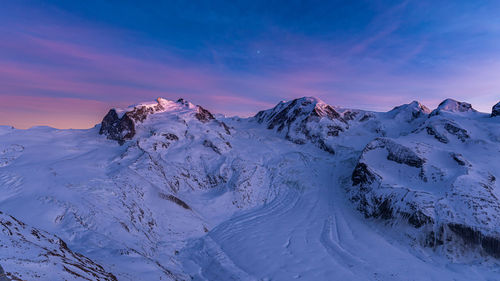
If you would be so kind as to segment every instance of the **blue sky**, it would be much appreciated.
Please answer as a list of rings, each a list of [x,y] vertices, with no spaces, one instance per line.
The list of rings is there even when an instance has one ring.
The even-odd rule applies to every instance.
[[[159,96],[174,99],[182,97],[217,112],[247,116],[283,100],[304,96],[316,96],[333,105],[383,111],[416,99],[433,108],[442,100],[449,97],[470,102],[479,110],[489,112],[492,105],[500,100],[500,2],[496,1],[1,1],[0,13],[0,73],[0,123],[24,128],[34,125],[49,125],[62,128],[86,128],[98,122],[109,107],[126,105],[154,99]]]

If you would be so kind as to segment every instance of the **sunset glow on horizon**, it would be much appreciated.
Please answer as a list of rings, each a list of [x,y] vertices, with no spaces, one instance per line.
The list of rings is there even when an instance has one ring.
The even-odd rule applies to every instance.
[[[143,3],[133,1],[22,1],[1,1],[0,22],[0,125],[11,125],[20,128],[43,125],[59,128],[90,128],[99,122],[109,108],[129,105],[162,97],[175,100],[181,97],[219,114],[249,116],[273,106],[278,102],[304,96],[315,96],[332,105],[378,111],[386,111],[397,105],[417,100],[432,109],[447,97],[471,103],[478,111],[491,112],[491,107],[500,100],[500,3],[493,1],[331,1],[248,1],[237,4],[222,1],[192,2],[163,1]]]

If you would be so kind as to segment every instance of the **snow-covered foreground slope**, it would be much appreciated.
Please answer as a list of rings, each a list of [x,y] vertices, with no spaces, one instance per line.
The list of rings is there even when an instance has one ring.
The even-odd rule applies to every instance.
[[[102,280],[115,277],[120,280],[495,280],[500,274],[499,264],[493,251],[483,251],[483,237],[498,237],[497,213],[499,188],[490,176],[500,175],[494,161],[500,151],[499,118],[467,110],[467,106],[448,101],[433,112],[416,102],[398,107],[386,114],[332,107],[315,98],[304,98],[280,104],[251,118],[216,118],[208,111],[183,100],[177,102],[160,99],[156,102],[139,104],[126,109],[112,109],[100,125],[88,130],[58,130],[41,126],[24,131],[0,126],[0,210],[29,225],[21,230],[22,236],[10,234],[6,227],[0,234],[0,265],[8,274],[31,280],[63,280],[77,277],[67,277],[66,265],[86,261],[83,279]],[[451,222],[461,223],[480,233],[480,241],[475,235],[470,242],[462,236],[441,236],[442,243],[428,244],[423,237]],[[397,197],[405,188],[416,194],[431,194],[434,201],[421,203],[416,195]],[[49,259],[43,253],[66,250],[67,255]],[[367,170],[377,174],[372,181],[359,181]],[[37,241],[30,229],[42,233],[50,240]],[[424,219],[419,227],[412,224],[411,215]],[[437,206],[449,206],[442,212],[436,212]],[[427,220],[420,214],[428,214],[432,221]]]
[[[46,232],[28,226],[14,217],[0,212],[0,222],[2,233],[0,237],[0,243],[2,246],[2,255],[1,262],[6,268],[11,269],[3,276],[16,280],[32,280],[36,279],[51,280],[106,280],[110,281],[117,280],[114,275],[106,271],[99,265],[81,254],[72,252],[67,246],[65,242],[57,237]]]

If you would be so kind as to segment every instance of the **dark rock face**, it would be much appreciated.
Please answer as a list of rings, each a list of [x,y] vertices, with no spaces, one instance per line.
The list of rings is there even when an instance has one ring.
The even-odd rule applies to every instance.
[[[328,130],[327,135],[330,136],[335,136],[335,137],[339,135],[339,133],[343,132],[346,130],[340,126],[333,125],[329,125],[327,126]]]
[[[419,157],[414,153],[410,150],[406,150],[403,146],[403,149],[393,150],[390,151],[387,157],[388,160],[394,161],[401,164],[405,164],[412,167],[421,168],[425,161],[426,160]]]
[[[365,152],[379,148],[385,148],[388,153],[387,159],[398,163],[407,165],[412,167],[421,168],[425,162],[425,159],[422,158],[410,149],[387,138],[378,138],[373,141],[367,145],[364,151]]]
[[[499,102],[493,106],[491,116],[492,117],[500,116],[500,102]]]
[[[335,152],[333,148],[328,145],[321,139],[319,141],[318,139],[318,144],[319,148],[320,148],[325,151],[333,155],[335,154]]]
[[[160,192],[159,195],[159,197],[163,199],[168,200],[178,205],[187,210],[191,210],[191,207],[186,203],[177,197],[173,195],[169,194],[165,194]]]
[[[115,109],[111,109],[101,122],[101,126],[99,134],[104,134],[109,139],[118,141],[121,146],[126,140],[133,138],[136,132],[135,126],[136,122],[142,122],[146,119],[148,115],[163,109],[162,105],[158,102],[156,106],[152,107],[148,107],[144,106],[134,108],[132,111],[126,112],[120,119]]]
[[[481,231],[477,230],[465,225],[451,223],[446,226],[452,231],[452,232],[462,239],[465,244],[479,246],[487,253],[495,257],[496,258],[500,258],[500,237],[494,237],[485,235],[481,233]]]
[[[196,118],[200,121],[204,123],[211,121],[209,120],[214,120],[215,118],[209,111],[198,105],[197,112],[195,115]]]
[[[365,122],[369,120],[374,118],[375,116],[373,114],[369,113],[365,113],[361,119],[358,121],[363,122]]]
[[[420,210],[414,210],[414,212],[408,213],[402,213],[402,217],[407,219],[408,223],[414,227],[416,228],[420,228],[425,225],[434,223],[434,221],[432,218],[425,214]]]
[[[345,111],[343,115],[343,119],[347,121],[351,121],[355,119],[358,114],[358,112],[349,111]]]
[[[414,120],[415,119],[428,115],[425,112],[421,111],[415,111],[417,112],[412,112],[412,116]]]
[[[494,237],[486,236],[482,235],[481,240],[481,245],[484,250],[488,253],[497,258],[500,258],[500,238],[498,237]]]
[[[0,265],[0,281],[9,281],[9,280],[6,275],[2,267]]]
[[[206,147],[210,148],[216,153],[220,155],[221,154],[221,150],[212,142],[209,140],[204,140],[203,145]]]
[[[179,140],[178,136],[174,134],[170,133],[163,133],[162,136],[164,136],[167,140],[171,140],[175,141]]]
[[[149,115],[162,110],[164,109],[160,102],[160,99],[157,100],[158,104],[152,107],[143,106],[139,107],[135,107],[132,111],[126,113],[125,115],[127,115],[133,120],[136,122],[144,122],[144,121],[147,117]]]
[[[353,185],[367,185],[371,184],[381,177],[380,176],[371,171],[366,164],[362,162],[358,162],[358,163],[355,168],[351,177],[352,183],[353,181]]]
[[[426,134],[433,136],[437,140],[442,143],[446,144],[450,142],[450,138],[449,137],[453,136],[460,140],[461,142],[465,142],[470,139],[469,132],[456,123],[451,120],[447,118],[440,118],[434,119],[429,119],[424,125],[424,126],[414,131],[417,132],[424,130],[428,133]]]
[[[134,122],[131,117],[127,114],[123,115],[122,118],[119,118],[117,113],[116,113],[115,109],[111,109],[108,113],[104,118],[101,124],[99,134],[106,135],[108,139],[115,140],[121,145],[127,140],[132,138],[135,134],[135,126]]]
[[[432,136],[440,142],[445,143],[445,144],[449,142],[449,141],[446,136],[443,135],[438,132],[435,127],[431,126],[428,126],[425,128],[427,133],[428,134]]]
[[[227,135],[231,135],[230,129],[227,125],[226,123],[222,122],[220,122],[221,125],[224,129]]]
[[[385,220],[397,219],[399,216],[405,220],[411,225],[416,228],[420,228],[425,225],[434,223],[434,221],[430,216],[426,215],[423,211],[418,209],[418,207],[411,203],[406,204],[403,206],[409,210],[406,210],[398,206],[397,201],[401,201],[401,198],[395,194],[385,197],[381,196],[372,198],[363,202],[364,205],[358,207],[367,218],[379,218]],[[374,204],[371,207],[370,204]]]
[[[289,127],[292,122],[296,120],[297,116],[300,112],[297,108],[289,119],[288,116],[292,109],[297,105],[298,101],[299,100],[295,99],[287,106],[282,110],[278,112],[273,112],[270,116],[266,116],[266,111],[259,111],[255,117],[258,119],[259,123],[261,123],[267,120],[268,124],[267,129],[273,129],[278,125],[278,131],[282,131],[285,127]],[[277,110],[277,107],[273,108]]]
[[[456,161],[458,165],[463,166],[470,166],[470,163],[464,158],[462,154],[456,153],[451,153],[452,158]]]
[[[467,131],[467,130],[464,129],[457,126],[457,125],[450,123],[446,123],[444,128],[451,134],[455,135],[457,138],[463,142],[464,142],[471,137],[469,135]]]

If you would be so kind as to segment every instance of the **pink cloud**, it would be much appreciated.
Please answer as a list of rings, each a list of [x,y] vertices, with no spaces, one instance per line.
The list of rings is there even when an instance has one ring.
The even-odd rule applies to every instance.
[[[467,63],[469,68],[456,67],[453,71],[443,71],[436,75],[432,73],[399,73],[397,69],[419,54],[426,45],[425,41],[400,58],[386,62],[367,55],[354,61],[349,55],[365,52],[372,45],[389,37],[399,27],[396,22],[366,38],[353,47],[348,43],[337,45],[292,34],[286,34],[290,44],[271,51],[272,55],[285,62],[281,68],[265,65],[259,71],[236,73],[225,67],[223,58],[213,50],[214,64],[179,59],[168,51],[142,46],[134,46],[134,54],[127,53],[112,41],[126,32],[99,27],[57,26],[17,26],[18,32],[0,26],[4,35],[0,44],[0,100],[3,105],[0,119],[2,123],[22,127],[45,124],[63,128],[74,127],[83,128],[92,126],[100,120],[108,107],[122,106],[146,100],[151,100],[159,96],[174,99],[181,97],[205,106],[214,111],[229,114],[253,115],[256,111],[274,106],[279,101],[305,96],[316,96],[334,105],[375,110],[388,110],[396,105],[418,99],[432,107],[447,96],[467,100],[482,111],[489,111],[500,90],[500,85],[496,76],[500,69],[498,63],[488,62]],[[272,41],[251,42],[249,49],[273,49]],[[403,4],[388,13],[396,13],[407,4]],[[374,25],[384,20],[383,16],[374,20]],[[21,113],[15,113],[15,107]]]
[[[207,86],[213,86],[215,77],[205,74],[209,72],[200,67],[188,66],[186,62],[181,63],[175,61],[175,66],[170,66],[165,63],[154,61],[142,60],[104,50],[94,49],[90,47],[83,47],[77,44],[39,38],[30,36],[26,38],[28,41],[18,45],[28,44],[27,52],[33,52],[37,56],[48,57],[69,58],[74,59],[75,68],[71,67],[74,66],[63,59],[63,64],[68,63],[68,65],[61,67],[66,68],[64,72],[58,67],[53,67],[50,65],[37,66],[36,64],[25,65],[19,65],[24,69],[29,67],[38,71],[43,70],[51,70],[58,75],[63,74],[66,78],[81,79],[96,78],[114,80],[135,81],[158,87],[178,87],[191,83],[191,87],[195,87],[200,84],[199,90]],[[61,62],[54,61],[54,66]]]

